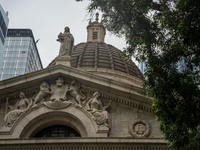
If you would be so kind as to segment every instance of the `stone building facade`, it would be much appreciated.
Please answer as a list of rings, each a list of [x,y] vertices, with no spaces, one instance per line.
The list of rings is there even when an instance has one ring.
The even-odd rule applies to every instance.
[[[89,21],[88,30],[88,41],[74,46],[70,45],[63,46],[71,37],[69,29],[65,30],[66,34],[62,33],[58,36],[62,46],[60,50],[68,52],[57,56],[50,64],[47,68],[34,72],[6,80],[0,81],[0,150],[168,150],[167,143],[164,139],[159,129],[159,124],[152,113],[151,100],[143,95],[142,82],[144,78],[134,63],[126,60],[118,49],[104,42],[105,30],[102,24],[98,22],[98,16],[94,22]]]

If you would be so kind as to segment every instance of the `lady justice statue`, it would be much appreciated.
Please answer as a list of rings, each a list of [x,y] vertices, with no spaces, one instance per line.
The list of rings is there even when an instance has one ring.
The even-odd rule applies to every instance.
[[[74,48],[74,38],[73,36],[70,32],[70,31],[69,27],[65,27],[64,32],[65,33],[60,33],[58,36],[57,42],[58,40],[61,44],[60,47],[59,56],[71,56]]]

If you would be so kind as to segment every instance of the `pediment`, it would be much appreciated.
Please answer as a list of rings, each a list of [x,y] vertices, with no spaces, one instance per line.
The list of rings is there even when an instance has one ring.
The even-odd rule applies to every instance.
[[[152,113],[151,104],[150,99],[142,95],[142,90],[143,89],[110,79],[77,69],[61,65],[57,65],[52,67],[51,67],[28,74],[6,80],[0,82],[0,103],[3,109],[1,109],[5,123],[7,118],[9,120],[8,109],[8,105],[15,106],[20,99],[19,95],[23,92],[24,94],[24,98],[27,102],[27,108],[19,115],[17,119],[9,121],[5,124],[0,123],[0,127],[7,126],[7,127],[4,133],[0,128],[0,134],[10,133],[19,122],[20,118],[23,120],[23,116],[29,112],[38,113],[37,111],[41,109],[47,111],[57,113],[57,112],[64,113],[71,107],[76,110],[81,110],[90,118],[87,120],[92,120],[92,124],[96,124],[96,133],[103,132],[103,134],[108,136],[110,131],[110,136],[116,136],[144,138],[149,136],[154,137],[157,133],[156,137],[162,137],[158,129],[158,125]],[[137,134],[133,128],[135,128],[142,131]],[[60,89],[58,81],[59,83],[59,80],[63,82]],[[151,126],[152,126],[157,128],[151,131]]]
[[[151,106],[151,100],[143,95],[142,96],[143,91],[141,88],[129,85],[110,79],[93,74],[88,72],[82,71],[78,69],[65,66],[61,65],[58,65],[41,70],[27,74],[16,77],[6,80],[0,81],[0,102],[6,102],[6,99],[13,99],[18,98],[19,92],[23,91],[29,95],[35,95],[39,90],[40,85],[44,80],[49,84],[54,84],[58,77],[64,77],[66,84],[71,84],[72,80],[76,80],[81,83],[82,88],[88,92],[88,93],[92,93],[96,91],[100,92],[103,98],[106,98],[118,103],[126,105],[150,112],[152,111]]]

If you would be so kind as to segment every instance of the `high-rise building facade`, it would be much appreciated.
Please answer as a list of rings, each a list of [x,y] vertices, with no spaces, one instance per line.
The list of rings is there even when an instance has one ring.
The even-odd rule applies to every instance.
[[[143,75],[145,72],[146,67],[146,63],[144,62],[140,62],[138,65],[138,67],[140,70]]]
[[[0,70],[1,68],[3,58],[4,48],[5,39],[7,34],[8,24],[9,19],[8,18],[8,13],[5,12],[1,6],[0,4]]]
[[[2,70],[0,76],[0,80],[8,79],[9,78],[20,75],[32,72],[43,68],[40,58],[37,48],[32,31],[29,29],[8,29],[7,37],[5,41],[5,49],[3,57],[2,68]]]

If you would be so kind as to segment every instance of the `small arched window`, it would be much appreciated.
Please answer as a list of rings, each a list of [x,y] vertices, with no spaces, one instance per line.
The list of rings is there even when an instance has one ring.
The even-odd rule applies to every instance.
[[[33,137],[37,138],[40,137],[81,137],[81,136],[77,131],[70,127],[62,125],[53,125],[55,126],[50,126],[41,130],[34,135]]]

